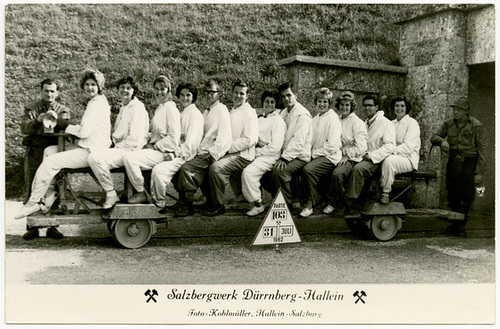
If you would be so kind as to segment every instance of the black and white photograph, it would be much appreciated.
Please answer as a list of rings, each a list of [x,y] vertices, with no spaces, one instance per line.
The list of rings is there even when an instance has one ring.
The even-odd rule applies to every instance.
[[[4,325],[241,325],[261,327],[279,325],[491,325],[496,322],[495,211],[496,189],[495,40],[495,3],[271,2],[53,2],[37,1],[28,3],[2,3],[3,30],[4,210]]]

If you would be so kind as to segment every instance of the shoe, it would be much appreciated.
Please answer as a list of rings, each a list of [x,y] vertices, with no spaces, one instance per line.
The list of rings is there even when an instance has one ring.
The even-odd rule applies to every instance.
[[[182,210],[185,205],[183,202],[179,201],[178,200],[175,204],[171,205],[167,205],[160,209],[158,212],[163,214],[170,210],[171,211],[175,211]]]
[[[40,204],[32,201],[29,201],[28,203],[24,205],[20,213],[15,216],[15,219],[21,219],[30,215],[40,210],[41,209]]]
[[[104,203],[102,207],[104,209],[109,209],[111,208],[120,200],[118,196],[116,195],[112,196],[108,197],[107,195]]]
[[[328,205],[323,209],[323,213],[328,214],[332,214],[335,209],[332,205],[328,204],[330,205]]]
[[[311,208],[307,208],[307,207],[303,209],[300,214],[301,217],[308,217],[313,213],[313,209]]]
[[[63,234],[58,231],[56,227],[49,227],[46,232],[46,237],[48,238],[57,239],[61,239],[65,236]]]
[[[194,215],[194,207],[191,205],[183,205],[182,208],[179,209],[175,211],[174,216],[175,217],[185,217]]]
[[[202,204],[196,205],[194,205],[194,209],[197,211],[201,212],[207,210],[211,210],[215,207],[214,206],[211,202],[207,201]]]
[[[262,205],[260,206],[255,206],[249,211],[246,214],[251,217],[256,216],[260,214],[265,211],[265,207]]]
[[[128,199],[128,203],[131,204],[136,204],[143,203],[148,201],[148,198],[146,192],[143,191],[133,195]]]
[[[446,230],[449,233],[457,237],[466,237],[467,235],[465,230],[465,226],[461,223],[453,223],[447,227]]]
[[[27,240],[31,240],[39,237],[39,232],[38,228],[29,228],[25,234],[23,235],[23,239]]]
[[[212,217],[224,214],[225,212],[225,206],[223,205],[215,205],[214,208],[210,209],[207,209],[202,211],[202,215],[205,216]]]
[[[381,200],[380,198],[380,203],[384,204],[388,204],[390,202],[390,198],[389,193],[382,193]]]
[[[293,210],[300,209],[301,205],[300,206],[300,202],[293,202],[291,205],[290,210]]]

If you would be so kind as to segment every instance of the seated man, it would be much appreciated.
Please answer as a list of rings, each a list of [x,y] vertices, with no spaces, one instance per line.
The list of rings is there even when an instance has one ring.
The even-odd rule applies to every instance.
[[[296,97],[292,89],[293,85],[289,83],[285,83],[279,86],[278,91],[282,100],[285,109],[280,114],[285,120],[287,127],[282,153],[280,158],[275,165],[272,173],[273,189],[273,197],[275,196],[279,188],[281,188],[286,202],[291,206],[293,199],[290,182],[294,176],[310,161],[311,155],[312,129],[312,118],[310,112],[296,100]]]
[[[418,169],[419,153],[421,144],[420,137],[420,129],[417,121],[408,115],[411,110],[411,103],[403,97],[395,97],[391,103],[391,109],[396,113],[396,119],[392,121],[395,127],[396,139],[396,147],[392,153],[382,163],[381,186],[383,191],[380,202],[385,204],[390,202],[390,194],[394,180],[396,174],[408,172]]]
[[[249,216],[257,216],[266,209],[262,203],[262,194],[260,188],[260,180],[265,173],[271,170],[276,162],[280,157],[286,131],[286,125],[284,121],[280,116],[280,110],[275,108],[277,101],[275,93],[266,90],[261,97],[261,101],[263,108],[263,115],[258,118],[258,126],[259,134],[258,141],[255,153],[255,160],[244,169],[241,177],[242,191],[243,195],[247,201],[254,204],[252,209],[246,213]]]
[[[365,96],[363,99],[363,105],[367,120],[366,120],[368,136],[367,145],[367,153],[363,156],[363,160],[354,166],[349,179],[345,196],[346,198],[346,205],[352,212],[354,203],[360,195],[363,189],[366,180],[374,175],[379,169],[382,161],[394,151],[395,145],[395,131],[393,123],[385,117],[383,111],[378,111],[378,99],[374,96]]]
[[[342,158],[341,145],[341,123],[338,116],[330,106],[333,95],[328,88],[320,88],[315,93],[314,99],[317,111],[317,115],[313,118],[312,123],[313,134],[312,143],[312,161],[306,164],[302,169],[305,179],[304,188],[308,197],[306,205],[299,215],[302,217],[309,217],[313,212],[313,207],[319,203],[321,198],[317,189],[318,181],[325,175],[333,171]]]
[[[116,119],[112,138],[115,148],[95,150],[88,156],[88,163],[101,186],[106,192],[106,199],[103,205],[103,209],[109,209],[119,200],[111,176],[110,169],[123,167],[124,163],[124,159],[126,155],[136,150],[140,150],[147,143],[149,130],[149,117],[144,105],[136,96],[138,88],[132,77],[127,77],[119,80],[117,84],[117,88],[122,101],[122,105]]]
[[[42,162],[44,155],[44,149],[51,145],[58,145],[57,137],[44,136],[44,127],[43,122],[46,115],[57,116],[57,123],[53,129],[54,132],[62,131],[68,126],[70,118],[70,109],[63,105],[57,102],[60,90],[60,86],[55,80],[49,79],[45,79],[40,83],[41,91],[41,96],[39,100],[32,102],[25,106],[24,113],[21,124],[21,131],[25,136],[22,143],[26,148],[24,163],[24,173],[25,187],[24,204],[28,203],[31,193],[31,187],[36,171]],[[27,232],[23,236],[24,239],[29,240],[39,236],[38,228],[27,228]],[[52,226],[47,231],[47,237],[59,238],[63,237],[56,227]]]
[[[188,161],[182,165],[179,171],[178,186],[180,205],[182,208],[176,211],[175,215],[179,217],[191,216],[194,212],[193,202],[194,194],[199,187],[202,187],[202,191],[208,199],[209,193],[205,185],[202,184],[210,166],[216,161],[224,156],[231,146],[232,141],[231,132],[231,119],[227,107],[219,101],[219,84],[213,80],[208,80],[203,87],[203,96],[201,100],[201,104],[206,109],[203,113],[204,123],[204,136],[198,149],[197,154],[192,160]]]
[[[233,174],[237,174],[239,176],[243,169],[255,159],[255,145],[258,140],[258,123],[256,111],[251,107],[247,101],[248,93],[248,87],[246,83],[242,81],[236,81],[233,86],[232,92],[233,108],[230,112],[232,142],[227,155],[214,163],[210,166],[208,178],[210,193],[207,197],[207,203],[202,213],[204,216],[216,216],[225,212],[224,202],[225,186],[228,182],[229,177]]]

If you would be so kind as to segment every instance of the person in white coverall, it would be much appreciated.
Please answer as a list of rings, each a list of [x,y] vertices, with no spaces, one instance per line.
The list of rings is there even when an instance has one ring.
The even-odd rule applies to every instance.
[[[363,156],[363,160],[354,166],[349,179],[345,196],[348,214],[355,215],[356,209],[362,206],[364,200],[357,200],[363,191],[364,185],[366,180],[374,175],[378,171],[383,160],[391,154],[395,148],[395,133],[394,124],[384,116],[384,111],[378,111],[378,99],[374,96],[365,96],[363,99],[363,106],[367,119],[366,121],[368,134],[367,147],[367,151]],[[357,205],[354,201],[358,201]]]
[[[321,197],[318,191],[317,186],[320,179],[334,170],[336,166],[342,158],[341,143],[341,131],[342,133],[341,123],[337,114],[330,106],[333,95],[328,88],[320,88],[315,92],[314,97],[317,113],[312,122],[312,128],[313,132],[311,153],[312,161],[306,164],[302,170],[305,178],[304,187],[307,197],[306,205],[299,215],[302,217],[309,217],[313,212],[313,207],[320,203]]]
[[[107,209],[111,208],[119,199],[113,184],[110,169],[124,167],[124,157],[131,152],[142,149],[147,142],[149,130],[149,117],[144,105],[136,96],[138,87],[131,76],[120,79],[117,83],[118,94],[122,101],[122,104],[114,126],[114,130],[111,137],[114,144],[114,148],[94,150],[88,157],[88,163],[101,186],[106,192],[106,198],[102,208]]]
[[[233,83],[232,94],[233,107],[230,112],[231,132],[232,139],[230,147],[226,155],[211,165],[209,169],[208,181],[209,187],[209,195],[205,207],[201,213],[206,216],[216,216],[225,212],[224,199],[225,187],[231,175],[236,175],[240,177],[243,169],[253,161],[255,157],[255,146],[258,140],[258,121],[256,112],[247,101],[248,95],[248,85],[244,82],[240,80]]]
[[[105,82],[104,74],[96,70],[87,70],[81,80],[80,86],[88,102],[84,113],[80,125],[67,125],[65,132],[71,134],[78,138],[76,145],[70,145],[66,151],[46,156],[37,171],[33,181],[30,199],[23,207],[20,214],[16,216],[16,220],[22,218],[40,210],[40,201],[47,191],[53,178],[62,169],[66,168],[75,169],[88,167],[88,157],[91,152],[96,150],[109,148],[111,144],[110,134],[111,136],[110,106],[106,98],[102,93]]]
[[[196,191],[200,186],[203,194],[207,197],[207,203],[210,196],[207,184],[204,180],[208,172],[211,165],[225,155],[231,146],[232,141],[231,126],[231,120],[227,107],[219,101],[219,84],[214,80],[209,80],[203,85],[201,104],[205,109],[203,113],[204,123],[204,135],[197,152],[196,156],[182,165],[179,174],[177,188],[179,192],[179,204],[180,208],[175,213],[175,217],[184,217],[194,214],[193,199]]]
[[[255,151],[255,160],[244,169],[241,177],[242,189],[243,195],[247,201],[253,203],[252,209],[247,212],[247,216],[257,216],[266,209],[262,203],[262,197],[260,180],[265,173],[271,171],[274,165],[281,155],[281,149],[283,145],[286,131],[286,125],[280,114],[280,110],[276,109],[277,95],[270,91],[264,91],[261,97],[261,103],[263,107],[263,114],[258,119],[258,128],[259,132],[258,141]]]
[[[389,203],[390,199],[390,194],[394,180],[396,174],[410,172],[414,170],[418,170],[419,157],[419,153],[421,145],[420,134],[420,129],[417,121],[409,116],[411,109],[411,104],[405,97],[395,97],[391,103],[391,109],[396,113],[396,118],[391,122],[394,124],[396,136],[396,147],[392,153],[382,163],[381,184],[382,190],[381,203]]]
[[[272,193],[274,198],[280,187],[286,202],[291,206],[293,198],[291,187],[291,181],[311,159],[312,125],[312,117],[309,111],[297,101],[296,97],[293,91],[293,85],[290,83],[285,83],[279,86],[278,91],[285,108],[280,114],[284,118],[287,126],[287,130],[281,156],[276,162],[272,173],[273,189]]]
[[[196,155],[197,150],[203,137],[204,118],[202,114],[195,104],[197,97],[197,88],[189,83],[181,83],[176,90],[176,97],[179,99],[181,107],[180,111],[181,131],[180,144],[174,151],[174,157],[170,160],[166,160],[158,164],[153,168],[151,178],[151,193],[154,201],[158,206],[165,207],[166,188],[174,176],[185,162],[193,159]],[[162,212],[166,210],[162,208]]]
[[[342,145],[341,149],[342,153],[342,158],[332,173],[331,180],[326,195],[327,204],[323,211],[326,214],[332,214],[334,210],[342,213],[343,200],[347,183],[349,178],[350,173],[355,164],[359,163],[367,150],[367,128],[365,123],[357,116],[356,111],[357,105],[354,94],[349,91],[345,91],[338,96],[336,102],[336,107],[340,116],[342,131],[341,137]]]
[[[148,201],[148,197],[145,190],[144,181],[142,170],[150,170],[156,165],[166,160],[171,160],[175,155],[175,151],[180,145],[181,130],[180,113],[176,105],[172,100],[171,85],[171,81],[165,76],[161,75],[154,79],[153,84],[156,100],[158,105],[151,122],[151,128],[149,140],[143,149],[128,153],[124,160],[124,165],[129,179],[134,188],[138,192],[129,198],[128,202],[132,204],[142,203]]]

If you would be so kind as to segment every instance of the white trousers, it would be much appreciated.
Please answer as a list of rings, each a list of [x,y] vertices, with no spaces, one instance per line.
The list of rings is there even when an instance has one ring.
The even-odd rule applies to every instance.
[[[178,157],[170,161],[164,161],[158,164],[153,168],[151,176],[151,193],[154,200],[158,202],[164,202],[166,199],[166,189],[167,185],[171,182],[173,176],[178,172],[181,167],[186,161],[182,158]]]
[[[90,153],[88,149],[81,148],[76,146],[72,146],[71,149],[45,157],[43,161],[37,170],[33,181],[30,201],[39,202],[42,197],[44,197],[53,179],[61,169],[67,168],[71,169],[75,169],[88,167],[87,157]]]
[[[275,157],[263,156],[258,157],[243,170],[241,178],[242,186],[242,191],[243,195],[248,202],[262,202],[262,199],[260,187],[260,180],[264,174],[272,169],[277,160]]]
[[[392,185],[395,179],[395,175],[402,173],[410,172],[414,170],[412,165],[410,161],[407,157],[403,157],[398,155],[391,155],[384,160],[383,161],[381,167],[381,184],[384,193],[389,193],[392,189]]]
[[[125,157],[124,161],[124,165],[126,169],[128,177],[131,183],[135,189],[139,192],[144,192],[144,178],[142,174],[141,170],[150,170],[156,165],[164,161],[164,157],[162,152],[156,150],[150,149],[143,149],[131,152]]]
[[[124,160],[125,156],[133,151],[127,149],[113,148],[108,149],[102,149],[91,152],[88,158],[88,163],[101,186],[107,192],[114,191],[114,185],[112,179],[110,170],[115,168],[124,167]]]

